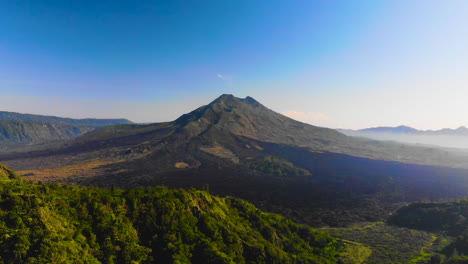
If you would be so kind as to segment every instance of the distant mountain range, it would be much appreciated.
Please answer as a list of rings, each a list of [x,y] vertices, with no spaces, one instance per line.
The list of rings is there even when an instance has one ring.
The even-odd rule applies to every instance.
[[[462,126],[456,129],[450,129],[446,128],[439,130],[417,130],[417,129],[405,126],[400,126],[396,127],[379,127],[356,130],[339,129],[338,131],[348,136],[363,137],[378,140],[396,141],[405,143],[431,145],[443,147],[468,149],[468,128]]]
[[[1,111],[0,114],[0,144],[6,144],[10,145],[15,144],[31,144],[42,143],[50,141],[72,138],[101,127],[117,124],[127,124],[132,122],[126,119],[75,119],[50,116],[35,115]]]
[[[446,128],[438,130],[419,130],[411,127],[405,126],[400,126],[396,127],[380,127],[368,128],[359,130],[339,129],[337,130],[345,134],[353,135],[373,133],[377,134],[380,133],[402,134],[425,135],[449,135],[468,136],[468,128],[462,126],[456,129],[450,129]]]
[[[284,214],[298,221],[316,225],[341,225],[353,222],[383,219],[398,203],[428,197],[441,198],[456,197],[468,194],[468,183],[464,180],[468,175],[467,165],[468,153],[451,151],[432,147],[413,146],[399,143],[385,142],[347,136],[333,129],[318,127],[297,121],[270,110],[251,97],[239,98],[229,95],[223,95],[213,101],[171,122],[141,125],[137,124],[123,124],[104,127],[74,138],[38,146],[26,146],[13,152],[0,153],[0,160],[12,167],[27,179],[109,187],[114,186],[128,188],[140,186],[165,185],[173,187],[208,189],[215,194],[240,197],[255,203],[263,209]]]

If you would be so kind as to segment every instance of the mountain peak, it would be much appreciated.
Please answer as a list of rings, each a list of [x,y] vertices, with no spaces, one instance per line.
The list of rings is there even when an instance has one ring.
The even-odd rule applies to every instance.
[[[417,132],[417,129],[407,126],[403,125],[401,125],[397,127],[397,131],[398,130],[400,131],[398,132],[411,133]]]
[[[249,96],[248,96],[245,98],[240,100],[251,105],[258,106],[262,105],[261,104],[253,98]]]
[[[231,112],[235,108],[243,108],[244,103],[242,99],[238,98],[231,94],[223,94],[217,98],[207,105],[201,107],[187,114],[185,114],[178,118],[175,122],[179,124],[198,120],[202,118],[206,121],[217,123],[219,121],[220,115],[224,112]]]
[[[253,98],[249,96],[242,98],[235,97],[234,95],[230,94],[223,94],[217,98],[208,105],[212,105],[222,103],[227,106],[232,106],[244,103],[247,104],[257,107],[262,106],[258,101]]]
[[[403,125],[401,125],[397,127],[380,127],[368,128],[360,130],[358,131],[367,133],[369,132],[374,133],[390,133],[407,134],[416,133],[419,131],[411,127]]]
[[[210,103],[211,104],[220,103],[218,102],[223,102],[225,103],[235,101],[240,99],[231,94],[223,94]]]
[[[240,136],[265,142],[272,142],[284,144],[307,146],[312,143],[318,145],[328,145],[329,140],[344,139],[342,134],[330,129],[316,127],[296,121],[269,109],[251,97],[239,98],[229,94],[223,94],[212,102],[178,118],[175,122],[191,137],[202,135],[206,138],[210,136],[218,139],[224,137],[226,131],[231,135]],[[320,138],[320,140],[314,141],[315,138]]]

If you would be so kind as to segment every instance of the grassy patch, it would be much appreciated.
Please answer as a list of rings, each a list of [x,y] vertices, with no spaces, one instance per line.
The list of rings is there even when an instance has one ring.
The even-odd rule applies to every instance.
[[[371,250],[371,254],[366,258],[364,262],[357,262],[355,263],[378,264],[390,264],[413,263],[417,263],[428,260],[431,255],[436,250],[435,239],[439,240],[433,234],[426,232],[391,226],[380,222],[375,223],[365,223],[346,228],[324,228],[323,230],[334,236],[342,239],[360,243]],[[354,252],[350,254],[356,254],[357,258],[367,252]]]
[[[189,166],[189,164],[184,162],[176,162],[174,166],[176,166],[174,167],[180,169],[184,168],[188,168]]]
[[[102,168],[102,166],[111,164],[116,162],[102,161],[98,160],[94,160],[89,162],[73,164],[56,168],[51,168],[39,170],[28,170],[18,171],[18,174],[30,180],[41,181],[61,181],[68,178],[73,177],[84,177],[84,178],[96,176],[101,174],[105,171]]]
[[[228,159],[235,163],[239,163],[239,158],[231,151],[219,145],[217,145],[213,147],[201,147],[200,149],[203,151],[213,155],[224,159]]]
[[[343,263],[348,264],[359,264],[363,263],[369,258],[372,253],[372,249],[359,243],[354,242],[345,240],[341,240],[346,244],[346,247],[344,251],[340,254],[340,259]]]

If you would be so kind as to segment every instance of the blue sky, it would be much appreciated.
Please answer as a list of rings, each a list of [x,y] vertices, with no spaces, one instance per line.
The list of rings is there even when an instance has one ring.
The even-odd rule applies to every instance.
[[[274,110],[311,124],[330,127],[355,128],[384,125],[408,125],[423,129],[468,125],[466,101],[468,97],[468,33],[468,2],[460,0],[444,1],[419,0],[319,1],[144,1],[7,1],[0,1],[0,103],[2,110],[74,117],[125,117],[137,122],[167,121],[210,101],[223,93],[231,93],[239,97],[252,96]]]

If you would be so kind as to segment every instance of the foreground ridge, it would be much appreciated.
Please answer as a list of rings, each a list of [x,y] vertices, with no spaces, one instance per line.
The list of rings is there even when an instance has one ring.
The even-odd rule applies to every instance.
[[[142,188],[131,190],[89,188],[76,186],[70,186],[53,183],[47,184],[22,181],[7,167],[2,166],[0,171],[2,184],[0,188],[0,263],[186,263],[335,263],[343,245],[335,239],[325,233],[295,223],[279,215],[264,213],[251,204],[237,198],[222,198],[210,195],[207,191],[187,190],[170,190],[164,187]]]

